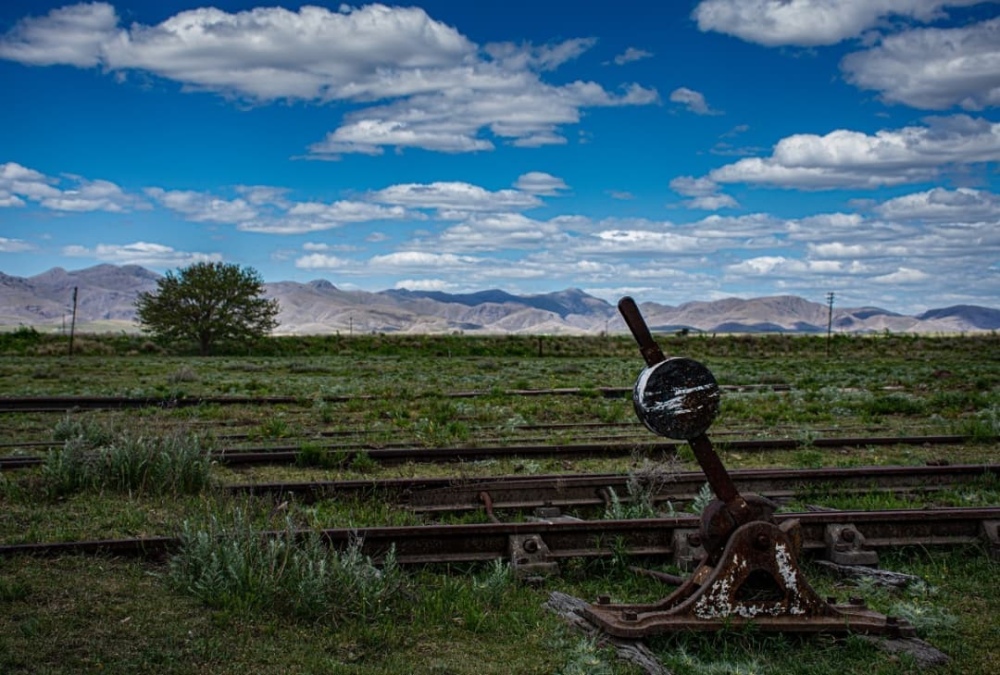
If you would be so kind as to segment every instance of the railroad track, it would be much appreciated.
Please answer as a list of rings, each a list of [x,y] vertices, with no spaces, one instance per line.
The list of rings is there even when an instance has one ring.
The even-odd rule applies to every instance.
[[[522,510],[549,507],[564,509],[608,506],[613,492],[622,503],[630,503],[629,475],[620,474],[558,474],[455,479],[451,478],[423,478],[257,483],[224,486],[227,492],[235,494],[296,498],[308,502],[326,499],[348,499],[375,496],[400,503],[416,513],[436,513],[514,509]],[[780,503],[816,494],[858,494],[891,493],[897,495],[931,494],[943,490],[990,480],[1000,480],[1000,465],[979,464],[936,466],[876,466],[833,469],[756,469],[736,470],[729,472],[741,492],[758,494]],[[653,503],[681,506],[694,500],[707,481],[703,472],[681,472],[668,476],[655,477]]]
[[[557,445],[551,444],[437,448],[411,447],[346,446],[331,445],[324,448],[331,460],[348,464],[360,455],[382,464],[467,462],[508,458],[536,458],[573,459],[591,457],[625,457],[637,455],[653,458],[667,458],[672,456],[685,444],[678,442],[645,441]],[[972,437],[953,435],[848,437],[841,438],[720,440],[716,445],[721,451],[750,452],[777,450],[792,450],[806,447],[817,448],[850,448],[899,445],[960,445],[971,441]],[[225,450],[212,454],[215,461],[228,466],[297,463],[302,455],[298,444],[235,451]],[[38,466],[45,461],[42,456],[10,456],[0,458],[0,471]],[[975,440],[995,442],[998,437]]]
[[[358,540],[363,553],[377,559],[393,549],[399,564],[422,564],[478,562],[509,558],[512,537],[534,537],[546,546],[548,560],[557,561],[572,558],[608,558],[622,554],[637,558],[673,556],[677,550],[677,533],[696,531],[701,523],[698,517],[630,520],[540,520],[535,522],[326,529],[317,532],[331,545],[341,549]],[[906,546],[959,546],[986,542],[991,556],[998,556],[997,525],[1000,520],[1000,507],[918,510],[810,512],[775,515],[778,524],[794,519],[801,524],[803,553],[824,551],[828,525],[852,525],[863,535],[867,546],[873,550]],[[0,545],[0,557],[99,554],[160,559],[180,549],[181,541],[174,537],[150,537],[129,539]],[[261,532],[261,536],[282,536],[282,531]]]
[[[212,396],[166,397],[77,396],[0,397],[0,413],[21,412],[62,412],[74,410],[128,409],[154,407],[170,409],[206,405],[228,406],[232,405],[255,406],[285,405],[310,406],[317,402],[338,403],[379,399],[376,395],[353,394],[349,395],[302,396]],[[548,396],[591,396],[598,395],[605,398],[624,398],[632,395],[632,387],[599,387],[593,388],[516,389],[499,392],[486,390],[417,393],[416,398],[474,398],[499,395],[517,397]],[[772,384],[723,385],[722,390],[739,392],[750,391],[791,391],[790,385]]]

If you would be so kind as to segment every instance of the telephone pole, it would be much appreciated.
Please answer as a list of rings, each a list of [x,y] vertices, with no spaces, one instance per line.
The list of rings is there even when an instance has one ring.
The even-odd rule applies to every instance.
[[[832,322],[833,308],[835,295],[832,291],[827,293],[826,297],[828,306],[828,316],[827,339],[827,357],[830,356],[831,349],[832,327]]]
[[[69,356],[73,355],[74,342],[77,307],[78,287],[74,286],[72,297],[72,315],[70,331],[69,348]]]

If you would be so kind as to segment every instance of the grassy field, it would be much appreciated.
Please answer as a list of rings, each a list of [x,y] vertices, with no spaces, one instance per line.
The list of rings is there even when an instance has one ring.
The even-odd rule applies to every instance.
[[[197,396],[292,396],[291,404],[149,408],[124,412],[6,413],[0,420],[0,455],[45,455],[43,468],[0,474],[0,544],[149,535],[184,535],[185,554],[161,563],[87,557],[0,559],[0,673],[638,673],[570,630],[541,605],[554,589],[588,599],[607,592],[620,602],[656,600],[670,590],[628,571],[629,560],[571,561],[541,587],[518,583],[506,564],[400,569],[306,544],[258,546],[252,530],[428,523],[428,519],[379,500],[328,500],[278,509],[268,500],[229,497],[217,486],[236,482],[437,475],[465,476],[648,469],[648,458],[565,460],[515,459],[448,465],[379,465],[360,456],[347,462],[331,461],[325,447],[331,443],[436,447],[589,442],[598,436],[638,443],[654,439],[636,421],[628,398],[602,396],[602,388],[630,388],[643,364],[631,338],[349,336],[274,338],[245,353],[203,358],[177,353],[135,335],[78,336],[71,358],[64,338],[17,331],[0,335],[0,396],[119,395],[180,399]],[[664,352],[701,359],[724,385],[779,385],[726,392],[712,438],[793,438],[804,442],[800,449],[780,452],[720,452],[728,468],[921,464],[928,461],[995,462],[1000,430],[1000,336],[962,337],[873,336],[869,337],[711,336],[661,336]],[[870,586],[844,588],[820,568],[805,565],[810,579],[823,595],[863,595],[875,609],[908,617],[924,638],[953,657],[943,673],[999,673],[1000,597],[996,589],[998,565],[975,546],[963,551],[903,550],[883,556],[882,567],[918,575],[926,582],[896,594]],[[793,638],[750,631],[705,635],[672,635],[648,641],[663,663],[675,673],[912,673],[910,657],[889,654],[860,639]],[[207,449],[290,446],[314,460],[296,466],[231,469],[203,460]],[[971,441],[955,446],[881,446],[835,449],[809,447],[809,440],[823,436],[962,434]],[[1000,505],[1000,486],[987,482],[936,496],[930,505]],[[889,498],[808,496],[810,501],[838,508],[898,508]],[[697,470],[690,453],[683,448],[667,469]],[[510,391],[573,388],[576,393],[517,394]],[[564,426],[594,422],[612,426],[597,428]]]

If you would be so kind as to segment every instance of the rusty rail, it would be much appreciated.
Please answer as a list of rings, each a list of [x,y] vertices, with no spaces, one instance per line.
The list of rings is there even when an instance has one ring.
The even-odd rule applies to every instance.
[[[622,502],[630,502],[627,474],[557,474],[471,478],[416,478],[256,483],[225,486],[225,490],[234,494],[269,495],[293,495],[306,501],[374,496],[403,503],[413,511],[425,513],[473,511],[482,509],[482,493],[488,493],[493,509],[531,509],[546,506],[569,508],[601,506],[607,503],[610,488]],[[820,491],[826,494],[867,494],[878,492],[901,494],[927,493],[971,483],[987,477],[1000,478],[1000,465],[977,464],[937,466],[879,466],[832,469],[752,469],[731,471],[731,475],[739,490],[782,501]],[[654,503],[672,502],[679,505],[692,501],[706,480],[702,472],[681,472],[662,479],[653,498]]]
[[[652,458],[664,458],[673,456],[682,444],[663,441],[553,445],[521,445],[445,448],[419,448],[413,447],[391,448],[377,447],[363,448],[332,445],[327,447],[327,451],[340,453],[347,463],[360,454],[383,464],[413,462],[426,463],[475,461],[487,459],[543,457],[561,459],[592,457],[625,457],[635,454]],[[717,444],[721,451],[746,452],[795,449],[804,447],[833,448],[899,445],[958,445],[972,441],[973,437],[954,435],[820,438],[810,440],[784,439],[734,440],[722,441]],[[273,446],[268,448],[217,452],[212,457],[220,463],[228,465],[287,464],[296,462],[299,457],[298,446]],[[37,466],[45,460],[40,456],[0,457],[0,471]],[[990,440],[996,442],[1000,437],[985,440],[977,436],[976,441]]]
[[[340,528],[318,531],[324,539],[337,548],[344,548],[352,541],[360,539],[363,553],[378,558],[394,547],[398,562],[404,564],[422,564],[488,561],[509,556],[510,537],[535,535],[543,538],[553,560],[572,558],[605,558],[623,554],[635,557],[665,557],[674,553],[675,530],[697,530],[699,523],[697,516],[659,519],[583,521],[548,521],[470,525],[435,525],[404,527]],[[781,514],[774,516],[777,523],[796,518],[801,523],[803,550],[819,551],[825,547],[824,533],[828,525],[851,524],[864,534],[868,546],[875,548],[907,546],[960,546],[983,541],[984,528],[1000,519],[1000,507],[921,510],[873,511],[847,511]],[[0,557],[31,555],[41,556],[91,554],[160,558],[178,549],[180,539],[168,537],[149,537],[132,539],[0,545]],[[261,532],[262,536],[278,536],[280,532]]]
[[[315,401],[338,403],[375,399],[374,395],[355,394],[351,395],[297,396],[205,396],[159,397],[83,396],[0,397],[0,413],[11,412],[63,412],[76,409],[83,410],[128,409],[151,407],[170,408],[188,407],[211,404],[218,405],[313,405]],[[499,393],[508,396],[530,397],[537,396],[591,396],[595,393],[605,398],[623,398],[631,395],[632,388],[606,386],[593,388],[510,389]],[[498,395],[494,390],[471,390],[467,391],[415,393],[415,397],[472,398]],[[790,391],[792,386],[784,384],[723,385],[722,389],[732,391]]]

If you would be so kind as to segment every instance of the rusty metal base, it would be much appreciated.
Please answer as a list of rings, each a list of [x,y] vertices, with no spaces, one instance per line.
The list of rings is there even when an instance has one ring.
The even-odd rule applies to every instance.
[[[894,637],[913,637],[915,630],[906,621],[869,611],[860,600],[848,605],[834,605],[821,599],[804,578],[798,566],[798,521],[786,521],[780,526],[764,521],[753,521],[735,529],[714,565],[704,564],[674,593],[654,604],[634,605],[601,603],[587,606],[586,617],[606,632],[619,637],[638,638],[653,634],[684,630],[716,630],[752,624],[756,629],[785,632],[860,633],[888,635]]]

